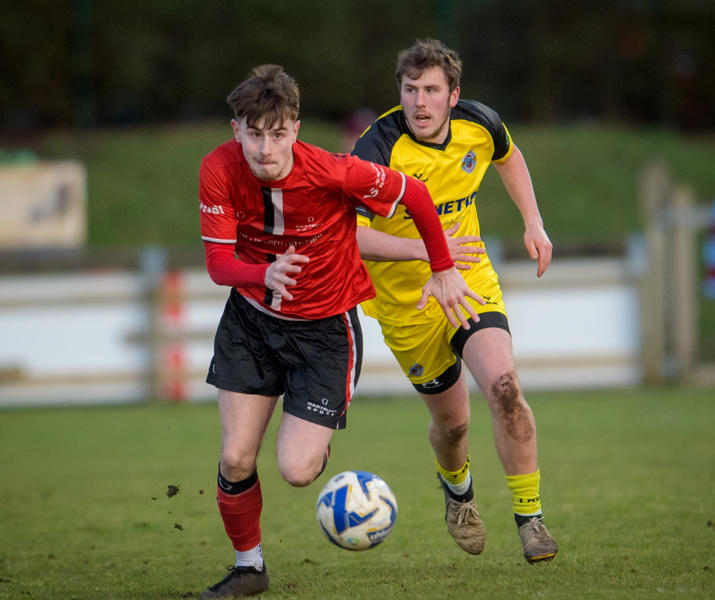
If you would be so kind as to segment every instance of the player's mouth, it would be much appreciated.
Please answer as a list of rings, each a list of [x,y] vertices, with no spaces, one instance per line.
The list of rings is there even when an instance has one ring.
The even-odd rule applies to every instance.
[[[419,125],[423,126],[427,124],[431,119],[431,118],[428,114],[419,113],[414,116],[414,121]]]

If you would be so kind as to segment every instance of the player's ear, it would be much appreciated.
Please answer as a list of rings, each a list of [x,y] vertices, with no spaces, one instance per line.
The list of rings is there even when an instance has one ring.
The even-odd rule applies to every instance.
[[[237,120],[235,119],[231,119],[231,125],[234,133],[234,137],[238,140],[239,136],[239,124]]]
[[[455,107],[459,99],[460,92],[460,88],[458,85],[450,94],[449,103],[450,107]]]
[[[293,127],[293,130],[294,142],[296,138],[297,139],[298,132],[300,127],[300,120],[296,120]]]

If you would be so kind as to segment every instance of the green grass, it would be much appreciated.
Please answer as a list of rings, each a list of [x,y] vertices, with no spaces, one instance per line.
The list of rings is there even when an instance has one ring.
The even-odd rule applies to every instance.
[[[443,498],[435,480],[432,455],[426,440],[427,412],[416,398],[358,398],[351,407],[348,430],[334,435],[331,462],[322,479],[350,467],[372,470],[386,479],[398,497],[399,515],[395,530],[382,545],[370,551],[353,553],[335,548],[323,536],[314,520],[314,506],[321,482],[302,489],[290,488],[277,473],[274,454],[275,418],[258,462],[264,491],[263,544],[272,584],[265,598],[325,599],[330,598],[624,598],[711,598],[715,587],[715,514],[711,500],[715,496],[712,388],[541,393],[529,395],[539,427],[542,492],[548,525],[560,544],[560,553],[554,562],[531,566],[522,559],[505,482],[493,448],[488,413],[480,396],[473,397],[470,443],[479,504],[488,529],[486,553],[476,558],[461,552],[448,535],[443,522]],[[150,405],[116,407],[8,410],[0,412],[0,454],[3,458],[0,482],[0,599],[53,598],[66,600],[195,598],[204,587],[221,577],[223,568],[234,556],[221,525],[214,499],[219,436],[218,414],[214,404]],[[167,497],[168,485],[179,485],[179,495]]]

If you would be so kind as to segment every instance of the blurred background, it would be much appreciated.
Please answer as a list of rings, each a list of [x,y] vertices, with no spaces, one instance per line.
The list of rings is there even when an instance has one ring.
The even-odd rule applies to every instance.
[[[31,1],[20,3],[2,2],[0,124],[4,132],[20,135],[46,127],[88,128],[130,124],[175,122],[227,116],[222,100],[251,66],[265,62],[281,63],[302,84],[303,116],[342,120],[363,107],[379,110],[395,103],[394,67],[396,52],[422,36],[437,37],[459,51],[466,65],[462,85],[466,96],[478,95],[521,122],[597,121],[642,126],[666,126],[685,132],[702,133],[715,127],[712,100],[715,94],[713,34],[715,27],[715,7],[706,0],[624,0],[599,3],[515,0],[415,0],[408,5],[370,0],[338,0],[328,3],[281,0],[259,3],[230,0],[197,1],[131,0],[120,3],[97,0]]]
[[[205,273],[198,227],[197,176],[200,158],[231,135],[226,95],[257,63],[281,63],[301,84],[302,140],[345,152],[371,119],[399,102],[394,74],[396,54],[421,37],[437,37],[458,51],[463,61],[462,97],[478,99],[499,112],[528,161],[547,229],[555,244],[554,264],[537,283],[533,266],[524,264],[520,217],[493,172],[485,178],[477,205],[490,250],[497,259],[514,330],[516,359],[526,387],[593,387],[694,382],[715,385],[715,76],[715,4],[707,0],[626,0],[597,3],[523,0],[416,0],[407,4],[364,0],[243,2],[174,0],[0,2],[0,203],[4,216],[0,231],[0,404],[192,398],[213,394],[202,382],[213,332],[227,291],[212,285]],[[406,389],[371,322],[363,318],[368,340],[363,390]]]

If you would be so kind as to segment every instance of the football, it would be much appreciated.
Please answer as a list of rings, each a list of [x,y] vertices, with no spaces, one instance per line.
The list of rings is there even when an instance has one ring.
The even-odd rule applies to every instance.
[[[329,480],[319,494],[316,507],[317,520],[322,530],[331,542],[340,547],[350,550],[363,550],[371,548],[379,544],[387,537],[394,527],[398,512],[396,498],[386,482],[373,473],[357,470],[341,472]]]

